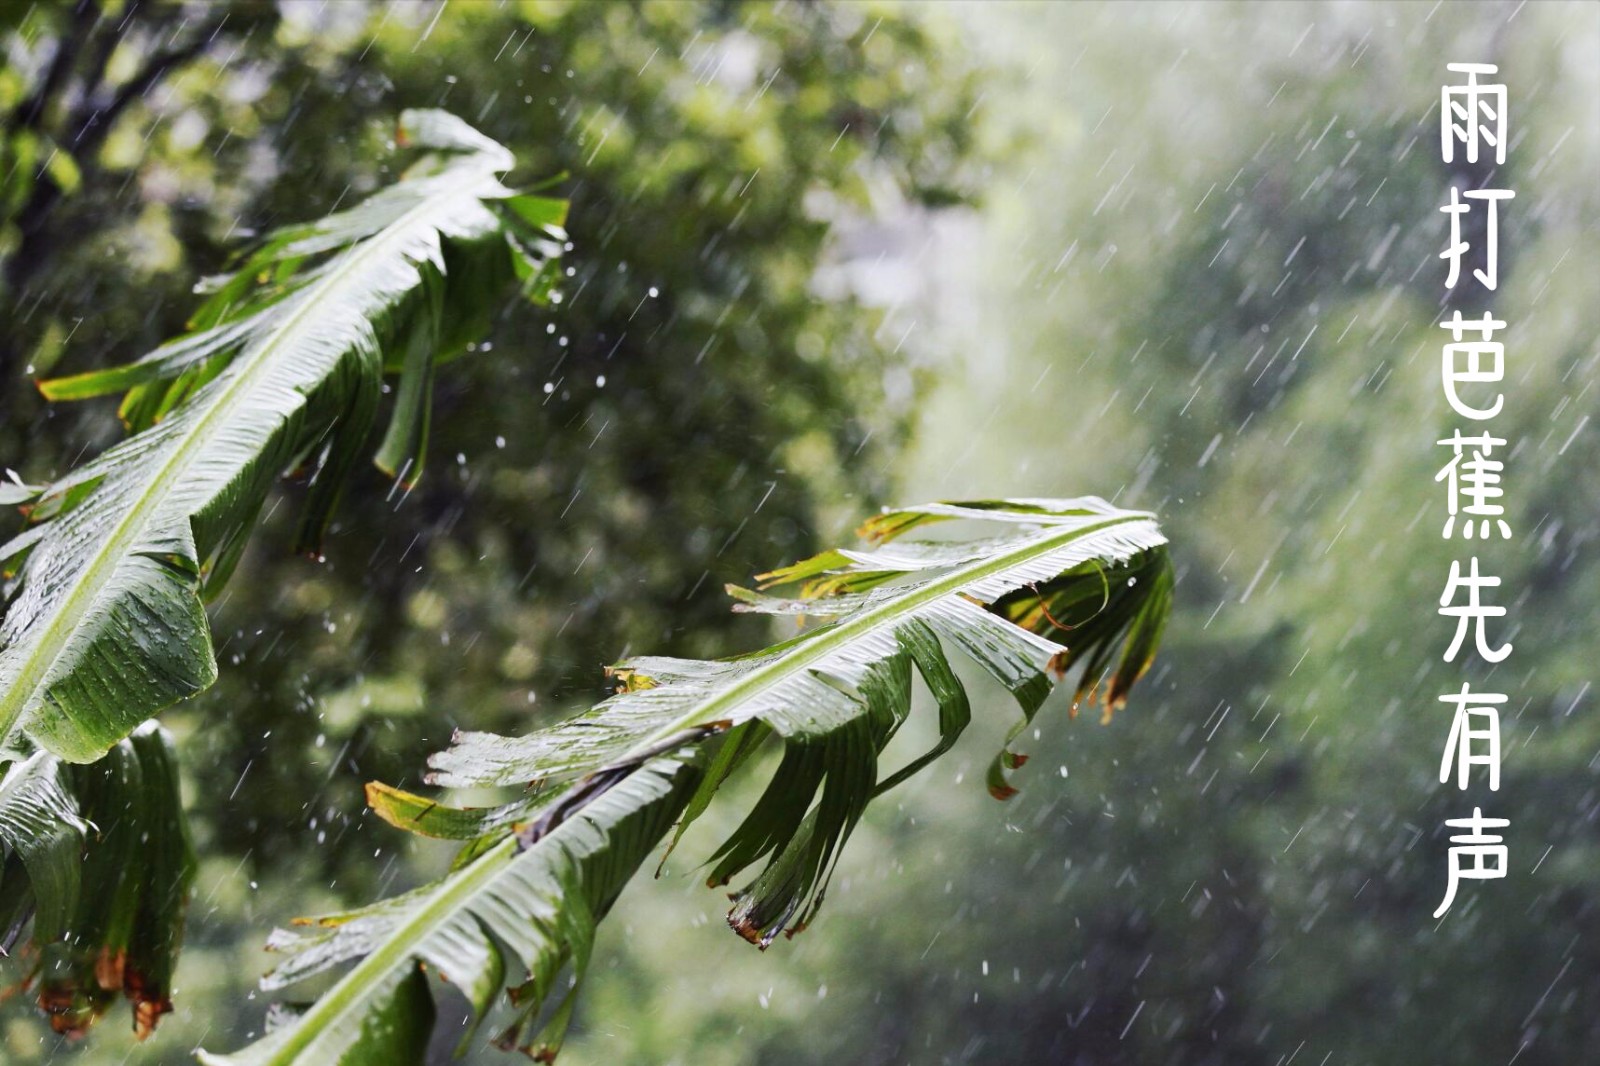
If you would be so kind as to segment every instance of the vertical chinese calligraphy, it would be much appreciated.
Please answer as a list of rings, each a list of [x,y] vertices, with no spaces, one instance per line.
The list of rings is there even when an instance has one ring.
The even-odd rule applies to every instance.
[[[1441,386],[1452,412],[1476,431],[1463,434],[1461,426],[1436,444],[1450,449],[1451,457],[1435,478],[1447,488],[1447,515],[1441,532],[1445,539],[1509,540],[1513,532],[1505,517],[1501,476],[1505,463],[1491,456],[1508,441],[1473,423],[1487,423],[1502,412],[1505,397],[1497,388],[1505,377],[1505,345],[1493,338],[1507,324],[1486,311],[1475,321],[1457,311],[1440,325],[1451,334],[1442,351]],[[1493,161],[1495,169],[1505,163],[1507,150],[1507,86],[1479,81],[1499,74],[1494,64],[1452,63],[1446,69],[1465,78],[1464,83],[1443,86],[1440,101],[1440,143],[1443,163]],[[1500,578],[1481,572],[1477,554],[1452,561],[1437,612],[1457,624],[1443,659],[1450,664],[1475,658],[1488,665],[1500,664],[1512,653],[1512,645],[1490,634],[1508,613],[1506,607],[1484,600],[1502,584]],[[1450,219],[1447,246],[1439,257],[1447,261],[1446,289],[1453,291],[1463,282],[1462,259],[1473,252],[1468,283],[1492,293],[1498,286],[1500,204],[1515,198],[1512,189],[1462,188],[1452,181],[1448,203],[1439,209]],[[1473,767],[1484,767],[1490,792],[1499,791],[1501,753],[1499,707],[1509,699],[1504,693],[1476,692],[1465,682],[1459,692],[1440,696],[1440,702],[1453,706],[1451,725],[1440,766],[1440,782],[1467,792]],[[1485,817],[1477,805],[1470,817],[1446,820],[1445,826],[1469,831],[1449,837],[1447,888],[1433,917],[1442,918],[1454,903],[1461,881],[1505,878],[1509,852],[1501,837],[1484,831],[1509,826],[1509,819]],[[1481,235],[1481,249],[1465,239],[1463,222],[1474,211],[1484,212],[1473,232]]]

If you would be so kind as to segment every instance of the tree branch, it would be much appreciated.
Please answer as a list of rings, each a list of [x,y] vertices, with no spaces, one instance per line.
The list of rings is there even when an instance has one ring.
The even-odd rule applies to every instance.
[[[123,39],[123,32],[141,13],[140,0],[132,0],[115,25],[101,28],[93,43],[80,78],[81,93],[72,118],[62,127],[70,132],[80,130],[85,117],[91,108],[91,102],[101,95],[106,71],[112,56]]]
[[[59,39],[55,54],[43,80],[35,92],[19,104],[9,124],[18,129],[35,130],[41,124],[51,102],[61,91],[72,70],[79,52],[87,41],[100,15],[99,5],[93,0],[79,0],[74,10],[71,29]]]
[[[72,132],[74,150],[88,156],[102,143],[118,117],[136,100],[143,97],[172,69],[187,63],[205,51],[220,32],[230,16],[225,11],[220,17],[207,21],[185,45],[154,54],[137,73],[120,87],[110,101],[102,107],[90,107],[86,101],[87,114],[81,118]]]
[[[154,53],[129,81],[120,86],[107,104],[98,107],[87,93],[70,126],[62,131],[60,150],[70,150],[86,180],[95,169],[93,158],[117,118],[173,69],[193,59],[212,43],[230,14],[226,12],[205,22],[186,44]],[[26,201],[11,219],[20,237],[18,245],[2,264],[7,299],[15,301],[28,278],[39,276],[51,250],[46,230],[63,191],[47,173],[37,177]],[[46,80],[46,86],[54,81],[58,92],[60,80],[66,77],[100,14],[92,0],[84,0],[76,10],[76,30],[69,41],[64,37]],[[9,383],[18,363],[19,339],[11,335],[0,342],[0,382]],[[116,44],[117,33],[113,31],[109,45],[103,38],[93,57],[95,64],[108,63]],[[44,103],[28,106],[36,123],[46,109]],[[104,67],[91,75],[98,83]],[[48,102],[44,84],[40,95]],[[0,411],[6,407],[0,393]],[[136,9],[139,16],[148,9]]]

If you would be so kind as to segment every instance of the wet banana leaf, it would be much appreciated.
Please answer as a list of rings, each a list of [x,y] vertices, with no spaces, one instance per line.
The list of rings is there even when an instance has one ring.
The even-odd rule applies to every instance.
[[[565,207],[558,201],[516,195],[499,180],[515,161],[507,150],[443,111],[405,112],[397,141],[427,151],[398,181],[351,209],[273,234],[230,275],[212,283],[189,334],[126,366],[40,383],[50,399],[78,399],[126,390],[120,411],[133,434],[97,458],[40,490],[8,482],[0,499],[25,504],[32,526],[0,548],[0,567],[10,576],[0,630],[0,751],[22,756],[39,747],[74,763],[95,760],[144,719],[212,684],[217,671],[204,609],[236,563],[275,477],[292,468],[313,471],[297,548],[314,553],[347,473],[363,453],[375,421],[384,369],[400,372],[392,421],[378,450],[378,465],[405,482],[415,481],[424,459],[432,368],[481,333],[509,286],[518,280],[535,294],[548,285]]]
[[[171,1009],[172,980],[181,942],[183,919],[196,864],[182,808],[176,762],[170,738],[154,723],[146,723],[91,765],[71,765],[43,752],[10,766],[0,787],[1,914],[7,946],[26,963],[22,983],[33,989],[56,1032],[79,1036],[123,997],[131,1004],[133,1032],[142,1040]],[[30,942],[15,949],[31,914]]]
[[[470,998],[480,1018],[505,986],[521,1011],[497,1042],[553,1058],[571,1008],[571,991],[550,1026],[540,1026],[539,1011],[566,963],[581,977],[592,944],[594,928],[682,808],[697,772],[689,762],[665,756],[634,774],[550,830],[535,847],[520,849],[512,836],[439,883],[359,911],[307,921],[299,930],[277,932],[268,947],[289,957],[263,984],[277,989],[357,957],[361,961],[307,1010],[281,1013],[264,1039],[233,1055],[199,1053],[206,1066],[263,1066],[280,1063],[421,1066],[426,1057],[427,1035],[408,1032],[417,1017],[432,1017],[432,1003],[422,968],[432,969]]]
[[[742,936],[765,947],[783,930],[798,931],[816,913],[841,847],[871,800],[947,750],[971,719],[970,705],[948,654],[955,649],[1014,694],[1027,722],[1048,696],[1053,678],[1077,670],[1076,700],[1103,699],[1108,711],[1120,705],[1152,659],[1169,606],[1172,578],[1164,538],[1153,516],[1089,499],[936,504],[884,513],[862,527],[869,547],[832,551],[761,577],[761,591],[731,588],[739,610],[798,616],[814,623],[799,636],[753,654],[716,662],[644,657],[611,668],[619,692],[584,714],[521,739],[466,733],[431,761],[433,783],[452,787],[523,786],[522,794],[499,807],[461,810],[379,784],[368,787],[369,804],[389,822],[425,835],[468,842],[454,872],[443,881],[357,912],[314,921],[309,932],[279,932],[271,945],[290,956],[265,982],[276,989],[359,959],[321,998],[240,1053],[201,1055],[211,1066],[294,1066],[421,1062],[423,1040],[401,1054],[393,1037],[398,997],[415,996],[420,974],[433,971],[468,998],[480,1020],[505,991],[519,1014],[496,1042],[548,1061],[559,1047],[599,920],[622,887],[677,821],[680,829],[704,811],[718,787],[765,745],[781,746],[774,775],[746,819],[711,859],[713,885],[763,863],[736,899],[728,921]],[[927,754],[886,773],[879,756],[911,711],[914,676],[920,675],[938,707],[940,739]],[[947,521],[980,526],[979,534],[960,539],[901,540],[911,530]],[[1004,752],[1001,769],[1020,767],[1023,757]],[[568,963],[573,980],[557,984]]]

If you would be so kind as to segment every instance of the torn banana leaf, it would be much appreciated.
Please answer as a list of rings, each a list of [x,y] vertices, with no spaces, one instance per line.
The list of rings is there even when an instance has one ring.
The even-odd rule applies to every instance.
[[[816,913],[841,847],[872,798],[946,751],[972,718],[949,653],[957,650],[1014,694],[1027,722],[1049,694],[1052,678],[1078,669],[1077,697],[1119,706],[1152,660],[1169,605],[1172,580],[1164,539],[1153,516],[1089,499],[937,504],[885,513],[862,527],[870,547],[832,551],[761,577],[763,591],[732,589],[740,610],[802,616],[816,623],[797,637],[750,655],[716,662],[642,657],[611,668],[619,692],[584,714],[520,739],[468,733],[431,761],[433,783],[452,787],[525,786],[523,794],[496,808],[456,809],[385,785],[369,787],[369,801],[384,819],[425,835],[468,842],[447,879],[354,913],[320,920],[309,933],[279,933],[271,944],[291,956],[265,983],[275,989],[358,960],[310,1009],[278,1015],[279,1025],[262,1040],[233,1055],[202,1055],[211,1066],[289,1066],[421,1063],[425,1041],[396,1038],[401,1014],[433,1011],[424,974],[432,970],[467,997],[480,1020],[505,991],[518,1015],[497,1042],[549,1061],[559,1046],[600,916],[676,820],[681,828],[705,810],[717,788],[767,742],[782,745],[772,780],[742,823],[711,859],[713,884],[765,863],[736,897],[729,924],[762,947],[782,931],[800,929]],[[886,773],[879,756],[910,712],[914,675],[920,675],[938,707],[940,737],[932,751]],[[983,527],[968,539],[901,540],[912,529],[957,520]],[[569,962],[572,981],[557,982]]]
[[[0,784],[0,924],[8,951],[32,919],[32,940],[15,953],[27,966],[21,983],[35,988],[38,1002],[58,1034],[81,1035],[121,997],[131,1004],[134,1035],[143,1040],[171,1008],[172,980],[179,952],[184,914],[196,866],[181,802],[176,762],[169,736],[154,723],[146,723],[91,765],[70,765],[43,751],[8,767]]]
[[[575,985],[549,1025],[540,1025],[540,1008],[567,963],[579,977],[588,961],[595,926],[681,810],[697,773],[691,762],[663,756],[605,793],[543,836],[536,847],[521,850],[512,836],[440,882],[362,910],[308,921],[298,929],[275,933],[268,947],[289,956],[262,984],[274,990],[353,959],[361,959],[335,986],[302,1012],[280,1012],[264,1038],[235,1054],[199,1053],[205,1066],[264,1066],[281,1063],[393,1066],[420,1066],[426,1060],[427,1032],[414,1033],[415,1020],[434,1014],[424,971],[433,970],[469,998],[480,1018],[505,987],[519,1011],[496,1043],[550,1059],[559,1047]]]
[[[76,399],[127,390],[120,410],[133,435],[39,491],[8,480],[0,500],[27,503],[31,527],[0,548],[0,569],[10,576],[0,630],[0,752],[22,756],[39,747],[74,763],[95,759],[147,717],[210,686],[217,669],[203,605],[220,588],[238,559],[274,479],[291,468],[312,471],[298,548],[314,553],[347,474],[363,453],[375,421],[385,367],[401,372],[392,419],[378,454],[380,466],[409,483],[417,478],[426,448],[428,399],[434,364],[485,330],[502,293],[521,276],[531,286],[558,252],[563,205],[542,197],[520,198],[499,179],[515,162],[507,150],[443,111],[406,111],[398,140],[429,151],[398,180],[351,209],[273,234],[229,276],[214,284],[189,333],[128,365],[40,383],[51,399]]]

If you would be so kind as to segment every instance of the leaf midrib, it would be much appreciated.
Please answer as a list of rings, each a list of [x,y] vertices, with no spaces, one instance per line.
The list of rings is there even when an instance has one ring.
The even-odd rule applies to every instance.
[[[180,440],[78,578],[59,610],[46,622],[43,636],[35,642],[10,689],[0,696],[0,747],[9,746],[12,730],[46,675],[131,546],[164,502],[167,492],[208,440],[205,431],[224,413],[231,413],[264,367],[268,367],[286,335],[301,325],[305,317],[320,307],[322,300],[414,222],[444,201],[478,195],[471,191],[496,172],[485,168],[474,180],[427,198],[401,216],[383,232],[344,253],[346,261],[307,288],[308,297],[249,355],[240,357],[246,364],[213,405]]]
[[[755,669],[640,740],[610,765],[627,765],[669,737],[689,729],[732,717],[731,711],[750,696],[794,676],[853,640],[901,615],[906,615],[987,577],[1116,525],[1155,520],[1154,513],[1130,511],[1098,523],[1070,528],[1056,534],[1042,534],[1009,551],[952,570],[937,579],[910,589],[846,620],[774,660]]]
[[[387,934],[382,944],[342,977],[295,1022],[291,1036],[262,1061],[261,1066],[293,1063],[298,1055],[353,1008],[359,1006],[379,986],[393,968],[405,962],[439,926],[450,920],[454,913],[516,858],[516,836],[509,836],[454,875],[455,880]],[[202,1061],[222,1063],[233,1061],[231,1056],[205,1057]]]

